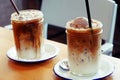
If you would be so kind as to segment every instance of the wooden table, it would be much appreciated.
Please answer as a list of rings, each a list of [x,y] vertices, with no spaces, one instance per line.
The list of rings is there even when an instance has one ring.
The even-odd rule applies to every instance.
[[[50,43],[52,43],[59,47],[60,49],[59,55],[52,59],[44,62],[28,64],[29,63],[22,63],[13,61],[7,58],[6,54],[9,48],[12,48],[10,47],[14,46],[14,41],[13,34],[12,30],[8,30],[0,27],[0,80],[61,80],[63,79],[59,77],[54,74],[53,69],[54,65],[59,61],[65,58],[67,58],[67,48],[66,50],[67,46],[64,44],[60,43],[49,40],[45,40],[45,42]],[[120,59],[119,59],[112,57],[104,55],[101,55],[111,61],[115,66],[115,72],[114,70],[113,74],[103,80],[119,80],[120,78]]]

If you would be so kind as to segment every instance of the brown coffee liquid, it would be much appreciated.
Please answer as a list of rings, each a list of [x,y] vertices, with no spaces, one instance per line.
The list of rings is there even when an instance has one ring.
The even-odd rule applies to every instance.
[[[19,42],[23,42],[22,43],[26,49],[29,49],[32,45],[35,49],[35,51],[38,51],[36,50],[40,48],[40,44],[43,42],[40,40],[40,36],[42,36],[42,32],[39,32],[43,30],[43,24],[40,24],[38,19],[38,21],[36,20],[34,20],[32,21],[28,22],[30,21],[24,23],[20,22],[22,23],[17,23],[14,21],[12,21],[14,32],[15,42],[18,52],[21,48],[20,45],[22,44]]]

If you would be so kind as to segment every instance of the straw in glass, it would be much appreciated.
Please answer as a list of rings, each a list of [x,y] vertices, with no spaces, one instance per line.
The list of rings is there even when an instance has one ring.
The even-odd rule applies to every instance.
[[[89,1],[87,0],[85,0],[87,13],[89,26],[92,30],[91,18],[89,5]]]
[[[10,0],[11,3],[18,15],[20,14],[18,9],[16,5],[13,0]]]

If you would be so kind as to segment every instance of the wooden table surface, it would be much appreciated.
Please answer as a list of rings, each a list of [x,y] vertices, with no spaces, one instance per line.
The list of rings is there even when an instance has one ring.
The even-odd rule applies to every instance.
[[[13,34],[12,30],[8,30],[1,27],[0,28],[0,80],[63,80],[63,79],[59,77],[54,74],[53,69],[54,65],[59,61],[65,58],[67,58],[67,46],[64,44],[49,40],[45,40],[45,43],[51,43],[57,46],[60,50],[59,54],[54,58],[44,62],[36,63],[30,63],[32,64],[24,63],[16,62],[9,59],[6,55],[7,52],[9,48],[12,48],[10,47],[14,46],[14,41]],[[119,59],[112,57],[104,55],[101,56],[111,61],[115,66],[115,70],[112,75],[111,75],[104,79],[102,80],[119,80],[120,78],[120,59]]]

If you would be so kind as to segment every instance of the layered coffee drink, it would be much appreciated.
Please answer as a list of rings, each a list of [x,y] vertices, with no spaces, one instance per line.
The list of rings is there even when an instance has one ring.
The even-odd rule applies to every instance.
[[[18,12],[20,13],[19,16],[16,12],[11,15],[11,23],[13,27],[14,36],[15,44],[17,52],[17,54],[18,58],[27,59],[33,59],[40,58],[41,50],[43,42],[42,40],[43,40],[43,14],[41,11],[37,10],[23,10]]]
[[[95,74],[98,70],[100,54],[101,52],[100,47],[101,49],[101,39],[102,27],[102,23],[99,21],[93,19],[91,20],[92,22],[92,28],[90,28],[88,23],[88,19],[84,17],[79,17],[75,18],[75,19],[68,22],[67,21],[66,28],[67,37],[68,53],[68,58],[70,70],[73,74],[81,76],[87,76]]]

